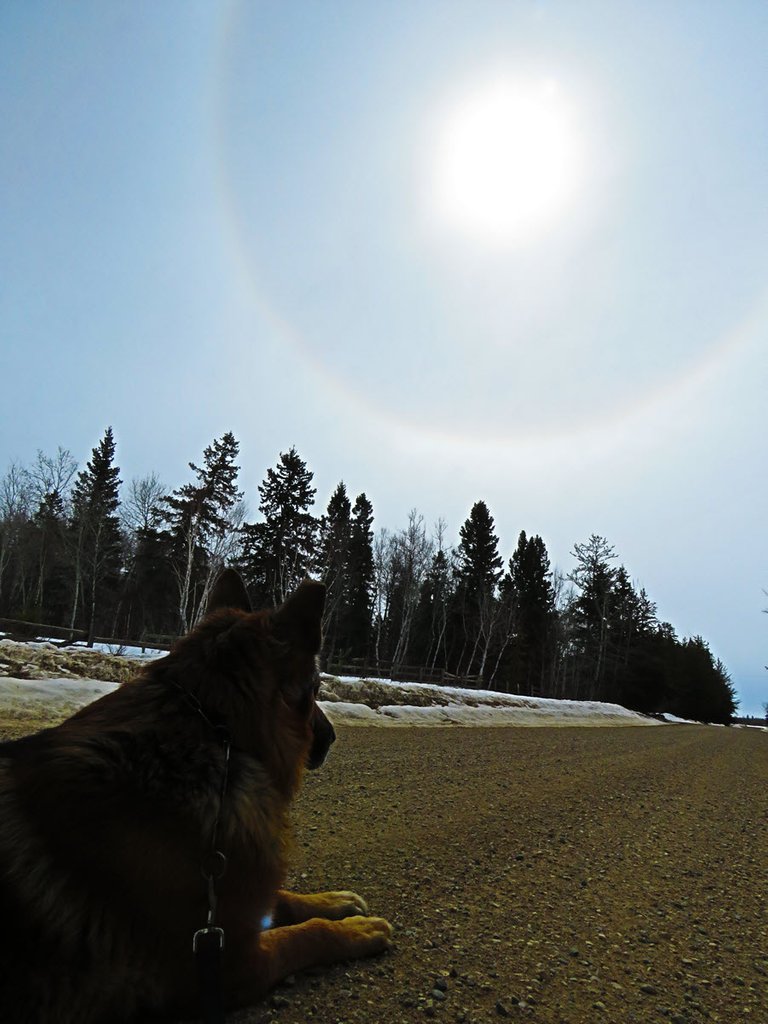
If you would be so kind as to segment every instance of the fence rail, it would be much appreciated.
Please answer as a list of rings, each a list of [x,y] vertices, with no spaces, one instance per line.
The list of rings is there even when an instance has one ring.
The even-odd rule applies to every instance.
[[[373,663],[362,660],[349,660],[345,662],[332,662],[323,668],[328,674],[366,678],[385,678],[393,681],[426,683],[436,685],[477,689],[483,686],[482,676],[473,675],[457,676],[442,669],[419,666],[398,664],[387,661]],[[8,618],[0,618],[0,631],[6,634],[9,639],[20,641],[29,641],[43,638],[57,642],[62,647],[88,640],[88,631]],[[137,647],[143,650],[148,648],[169,651],[176,638],[168,635],[148,634],[140,638],[94,637],[92,642],[115,647]]]
[[[353,660],[343,663],[331,662],[323,669],[330,675],[388,679],[394,681],[428,683],[436,685],[478,689],[482,687],[483,681],[481,676],[457,676],[442,669],[394,664],[390,662],[371,663]]]
[[[57,641],[63,646],[88,640],[89,633],[83,630],[7,618],[0,618],[0,631],[6,634],[9,639],[20,641],[28,641],[42,638]],[[164,650],[170,650],[175,638],[167,635],[148,634],[139,639],[105,637],[95,636],[92,643],[118,647],[134,647]]]

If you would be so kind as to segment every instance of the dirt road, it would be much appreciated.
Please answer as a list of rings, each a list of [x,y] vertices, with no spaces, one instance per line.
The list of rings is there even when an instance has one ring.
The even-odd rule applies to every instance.
[[[293,883],[302,889],[353,888],[367,897],[372,912],[387,917],[396,927],[396,948],[383,958],[341,966],[281,987],[260,1009],[232,1016],[240,1024],[323,1022],[329,1024],[396,1024],[432,1018],[461,1023],[526,1020],[548,1024],[695,1022],[768,1022],[768,733],[696,726],[638,729],[342,729],[328,765],[308,779],[296,813],[299,861]]]
[[[339,739],[325,768],[309,775],[295,811],[297,856],[293,886],[304,891],[352,887],[367,898],[372,913],[387,917],[396,927],[395,949],[385,956],[298,977],[255,1008],[232,1015],[228,1024],[412,1024],[427,1018],[464,1024],[530,1020],[542,1024],[631,1024],[768,1021],[768,732],[686,726],[647,728],[338,728]],[[51,722],[6,722],[3,735],[16,735]]]

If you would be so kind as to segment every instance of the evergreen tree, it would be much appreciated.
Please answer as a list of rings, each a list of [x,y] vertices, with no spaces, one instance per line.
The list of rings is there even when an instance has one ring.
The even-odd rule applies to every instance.
[[[722,662],[715,660],[707,643],[701,636],[695,636],[675,645],[670,651],[667,667],[669,675],[668,696],[665,710],[685,719],[721,724],[729,724],[737,709],[738,702],[729,676]]]
[[[431,669],[437,668],[446,669],[449,657],[448,628],[449,615],[453,594],[453,584],[451,563],[448,555],[441,544],[433,554],[432,561],[421,588],[418,605],[415,616],[413,645],[415,661]]]
[[[494,592],[502,574],[503,560],[498,552],[498,538],[495,533],[494,520],[485,502],[479,500],[473,506],[467,519],[460,529],[460,543],[457,549],[460,581],[466,595],[480,595],[486,592]]]
[[[356,497],[351,514],[347,572],[347,584],[346,613],[340,640],[352,658],[367,659],[370,654],[373,608],[374,581],[375,577],[373,546],[373,506],[364,492]]]
[[[606,661],[607,697],[635,710],[645,711],[654,709],[659,693],[653,682],[653,672],[651,662],[652,640],[656,619],[655,607],[643,589],[638,593],[632,584],[625,568],[621,565],[616,572],[609,613],[608,642]]]
[[[712,675],[709,721],[717,724],[730,725],[738,710],[739,702],[736,696],[736,691],[731,678],[722,660],[718,658],[714,663],[714,669]]]
[[[478,501],[473,506],[467,519],[460,529],[460,542],[457,549],[458,577],[457,597],[463,637],[463,646],[456,672],[467,674],[484,673],[498,621],[497,587],[502,574],[503,560],[498,552],[498,542],[491,513],[484,501]]]
[[[115,445],[112,428],[108,427],[99,445],[92,450],[92,456],[85,469],[78,474],[72,496],[72,512],[70,526],[74,566],[74,592],[72,598],[70,627],[74,628],[80,608],[91,645],[93,641],[98,615],[101,623],[105,622],[106,605],[108,597],[116,598],[121,564],[122,544],[119,519],[117,514],[119,503],[119,468],[114,465]]]
[[[669,709],[671,705],[670,695],[673,684],[679,641],[670,623],[655,623],[655,608],[653,608],[654,623],[647,632],[643,631],[622,676],[620,702],[625,706],[642,713],[658,713]]]
[[[511,674],[511,682],[518,693],[547,693],[552,647],[551,642],[554,624],[555,602],[551,568],[546,546],[540,536],[527,537],[525,531],[521,531],[516,548],[509,563],[509,570],[501,584],[502,597],[512,605],[514,636],[505,671]]]
[[[264,521],[243,527],[243,545],[242,566],[247,582],[252,588],[259,604],[279,605],[315,567],[318,523],[310,511],[316,491],[312,486],[313,474],[292,446],[287,453],[281,453],[275,469],[268,469],[266,478],[258,487],[261,498],[259,509]]]
[[[348,595],[349,553],[351,534],[351,505],[344,483],[340,482],[329,501],[326,513],[321,519],[319,529],[319,574],[326,587],[326,598],[323,622],[323,650],[322,655],[324,663],[332,660],[340,639],[340,630],[343,626],[346,618]]]
[[[243,494],[237,487],[238,466],[234,463],[239,453],[239,444],[231,432],[227,432],[204,450],[202,467],[189,463],[197,482],[184,485],[165,498],[163,517],[172,540],[172,564],[177,583],[178,601],[177,605],[180,628],[184,633],[193,625],[204,606],[208,590],[223,564],[222,549],[238,528],[237,511],[241,506]]]

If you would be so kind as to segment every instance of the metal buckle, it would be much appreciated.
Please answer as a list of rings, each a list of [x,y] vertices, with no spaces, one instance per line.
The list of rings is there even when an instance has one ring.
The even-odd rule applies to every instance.
[[[224,930],[216,926],[209,926],[198,930],[194,933],[193,940],[193,953],[197,954],[199,942],[201,938],[210,935],[216,938],[219,952],[224,949]]]

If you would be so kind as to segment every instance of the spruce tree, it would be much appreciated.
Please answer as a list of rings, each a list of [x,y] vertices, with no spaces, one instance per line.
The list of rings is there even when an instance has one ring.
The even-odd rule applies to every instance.
[[[287,453],[281,453],[276,467],[268,469],[266,477],[258,489],[261,496],[259,509],[264,521],[242,527],[243,542],[242,569],[258,603],[268,605],[279,605],[315,567],[317,560],[316,546],[318,521],[310,512],[316,491],[312,486],[313,474],[292,446]]]
[[[521,531],[516,548],[509,563],[509,571],[502,584],[503,597],[511,604],[514,622],[514,641],[511,646],[510,659],[507,669],[513,677],[509,681],[517,692],[534,693],[544,692],[547,686],[547,675],[551,653],[551,639],[554,623],[555,606],[551,567],[546,547],[540,536],[527,537],[525,531]]]
[[[373,506],[364,492],[356,497],[352,510],[348,559],[346,615],[343,627],[343,642],[351,657],[365,660],[369,657],[372,629],[374,584],[375,576],[373,549]]]
[[[88,642],[92,645],[98,615],[104,616],[107,597],[115,598],[119,579],[122,545],[119,519],[117,513],[119,502],[119,468],[114,465],[115,445],[112,428],[108,427],[99,445],[92,450],[92,456],[85,469],[78,474],[72,495],[72,511],[70,527],[74,567],[74,591],[72,599],[70,625],[73,629],[81,607],[88,634]]]
[[[457,549],[458,573],[457,598],[463,636],[463,651],[457,671],[467,674],[477,673],[483,674],[494,637],[498,619],[497,587],[502,574],[503,560],[498,552],[498,538],[495,533],[494,520],[485,502],[479,500],[473,506],[467,519],[460,529],[460,542]]]
[[[326,586],[326,598],[323,622],[323,659],[325,663],[332,659],[340,641],[340,629],[345,622],[348,596],[349,551],[351,534],[351,504],[343,481],[338,484],[328,503],[326,514],[322,517],[319,527],[319,548],[318,569],[320,577]]]
[[[467,519],[460,529],[460,543],[457,550],[459,565],[460,581],[468,595],[479,595],[488,592],[494,593],[502,573],[503,560],[498,553],[498,538],[495,533],[493,517],[484,501],[478,501],[473,506]]]

